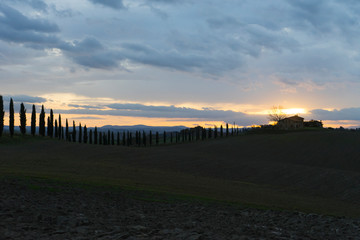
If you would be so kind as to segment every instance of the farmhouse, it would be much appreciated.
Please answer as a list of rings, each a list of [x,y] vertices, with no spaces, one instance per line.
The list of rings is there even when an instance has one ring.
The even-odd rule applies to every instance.
[[[277,125],[276,125],[278,129],[288,130],[291,129],[296,129],[303,128],[304,126],[304,118],[300,117],[297,115],[290,117],[282,119],[283,120],[278,121]]]

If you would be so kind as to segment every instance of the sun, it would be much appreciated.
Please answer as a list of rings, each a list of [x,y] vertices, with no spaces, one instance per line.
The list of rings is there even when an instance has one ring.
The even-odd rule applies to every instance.
[[[283,112],[288,115],[304,114],[306,114],[307,110],[306,112],[306,109],[302,108],[285,108],[281,110],[283,111],[281,112]]]

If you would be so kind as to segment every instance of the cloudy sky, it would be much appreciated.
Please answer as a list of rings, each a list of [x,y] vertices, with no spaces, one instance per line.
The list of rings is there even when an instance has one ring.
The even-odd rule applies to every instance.
[[[242,126],[266,123],[268,110],[273,106],[281,105],[291,113],[299,113],[307,119],[321,119],[329,126],[341,125],[351,127],[360,127],[360,15],[360,2],[355,0],[245,0],[241,1],[235,0],[130,0],[0,0],[0,95],[4,96],[6,106],[11,96],[17,103],[26,102],[29,113],[31,104],[42,105],[64,115],[68,118],[94,125],[114,124],[123,125],[141,124],[154,125],[171,125],[218,124],[224,122],[235,122]]]

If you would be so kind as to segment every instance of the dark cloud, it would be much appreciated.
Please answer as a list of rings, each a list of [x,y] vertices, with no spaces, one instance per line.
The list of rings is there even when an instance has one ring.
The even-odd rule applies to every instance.
[[[123,0],[88,0],[91,2],[95,4],[98,4],[115,9],[124,9],[125,7],[122,1]]]
[[[186,0],[145,0],[145,3],[156,3],[171,4],[189,2]]]
[[[228,70],[231,70],[241,65],[241,59],[238,55],[237,57],[229,55],[223,56],[212,56],[207,52],[183,53],[175,50],[161,51],[154,49],[144,44],[136,43],[126,43],[122,45],[124,49],[122,53],[126,58],[135,62],[160,67],[170,68],[172,69],[184,71],[193,71],[197,69],[203,72],[213,74],[218,74]]]
[[[360,120],[360,108],[344,108],[344,109],[329,111],[330,110],[316,109],[311,111],[311,115],[314,119],[327,120]]]
[[[85,105],[69,104],[68,104],[69,107],[77,108],[88,109],[102,109],[105,108],[101,106]]]
[[[204,109],[200,110],[191,108],[178,107],[172,106],[151,106],[140,104],[125,103],[123,104],[116,103],[105,105],[111,110],[97,110],[91,106],[88,108],[65,110],[58,109],[56,112],[75,114],[106,115],[121,116],[142,117],[159,118],[182,119],[190,119],[202,121],[218,121],[235,122],[239,124],[244,125],[260,124],[266,122],[266,117],[260,116],[252,116],[239,112],[219,110],[209,109]]]
[[[62,41],[55,35],[52,34],[59,31],[59,29],[57,25],[48,21],[44,19],[32,19],[25,16],[21,13],[13,8],[9,7],[4,4],[0,4],[0,39],[9,42],[22,43],[29,47],[36,49],[41,49],[57,47]]]
[[[57,47],[61,48],[60,49],[65,51],[65,55],[72,59],[72,60],[80,65],[87,67],[94,68],[106,69],[110,69],[118,66],[118,61],[122,59],[121,55],[119,52],[106,49],[97,39],[91,37],[87,37],[81,41],[75,41],[71,43],[64,43]]]
[[[25,16],[21,13],[15,9],[8,6],[4,4],[0,4],[0,13],[2,13],[0,16],[0,24],[8,27],[17,31],[31,31],[47,33],[60,32],[59,27],[55,24],[48,21],[44,19],[32,19]]]
[[[48,5],[42,0],[2,0],[8,3],[19,3],[30,6],[31,7],[34,9],[44,12],[47,12],[48,8]]]
[[[223,29],[224,27],[231,26],[229,27],[239,26],[240,24],[235,18],[227,16],[228,17],[218,18],[211,18],[207,19],[207,22],[211,28],[220,29],[218,28]]]
[[[21,102],[26,103],[42,103],[47,101],[46,98],[39,97],[35,97],[26,95],[5,95],[4,97],[4,101],[10,102],[10,98],[12,98],[14,102],[21,103]]]

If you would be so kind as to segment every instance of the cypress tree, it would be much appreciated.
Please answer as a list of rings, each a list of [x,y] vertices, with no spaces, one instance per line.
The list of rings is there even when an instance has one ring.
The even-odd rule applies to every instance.
[[[92,129],[90,129],[89,134],[89,144],[92,144],[93,142],[93,134]]]
[[[164,144],[166,144],[166,131],[164,131],[163,136],[164,140]]]
[[[106,133],[103,133],[103,144],[106,145],[108,144]]]
[[[42,105],[41,111],[39,117],[39,135],[44,136],[45,136],[45,115],[44,106]]]
[[[61,139],[62,133],[62,126],[61,119],[61,115],[59,114],[58,126],[59,132],[58,130],[59,139]]]
[[[11,97],[10,101],[9,112],[10,116],[9,114],[9,124],[10,136],[13,137],[14,133],[14,107],[13,100]]]
[[[52,129],[55,129],[55,138],[58,138],[58,123],[56,119],[55,120],[55,127]]]
[[[97,127],[95,127],[94,132],[94,144],[98,144],[98,132]]]
[[[151,147],[152,144],[152,132],[150,129],[149,136],[149,143]]]
[[[223,126],[221,124],[220,129],[220,137],[223,137]]]
[[[82,143],[82,127],[80,122],[79,125],[79,133],[78,142],[81,143]]]
[[[84,137],[83,142],[86,144],[88,141],[88,134],[86,124],[84,127],[84,135],[83,133]]]
[[[107,139],[107,144],[110,144],[110,139],[111,135],[110,130],[108,130]]]
[[[61,128],[61,134],[62,132],[61,136],[61,139],[64,140],[64,127]]]
[[[0,97],[0,137],[2,136],[4,127],[4,118],[5,114],[3,102],[3,98],[1,94]]]
[[[31,123],[31,135],[35,136],[36,130],[36,109],[34,103],[32,107]]]
[[[170,143],[173,143],[173,132],[171,132],[170,135]]]
[[[127,133],[127,139],[126,140],[127,146],[130,146],[130,134],[128,130]]]
[[[214,138],[216,139],[218,135],[218,133],[217,126],[214,126]]]
[[[228,123],[226,123],[226,137],[230,136],[229,135],[229,130]]]
[[[159,142],[159,134],[160,133],[156,132],[156,143],[158,146]]]
[[[50,112],[50,116],[48,118],[48,124],[47,135],[51,137],[52,138],[54,134],[54,120],[53,111],[51,108]]]
[[[111,132],[111,145],[115,145],[115,141],[114,132]]]
[[[65,135],[66,141],[69,141],[69,132],[68,119],[66,119],[66,124],[65,133],[66,137]]]
[[[139,140],[138,131],[136,131],[135,134],[135,145],[139,145]]]
[[[200,128],[198,127],[194,128],[196,129],[196,140],[198,141],[200,138]]]
[[[208,129],[208,138],[211,139],[212,137],[212,129],[210,126]]]
[[[125,146],[126,144],[126,135],[124,130],[122,138],[122,145]]]
[[[117,132],[117,145],[120,145],[120,132]]]
[[[76,132],[76,128],[75,121],[73,121],[73,125],[72,138],[73,142],[76,142],[76,136],[77,136]]]
[[[20,108],[20,113],[19,111],[20,119],[20,131],[22,135],[25,135],[26,133],[26,111],[25,107],[23,103],[21,103]]]
[[[129,144],[132,145],[132,133],[130,131],[129,138]]]
[[[50,134],[49,131],[51,131],[49,126],[50,124],[50,118],[48,115],[47,120],[47,127],[48,125],[47,130],[47,136],[51,135]]]
[[[143,132],[143,144],[145,147],[147,142],[146,141],[146,134],[144,130]]]

